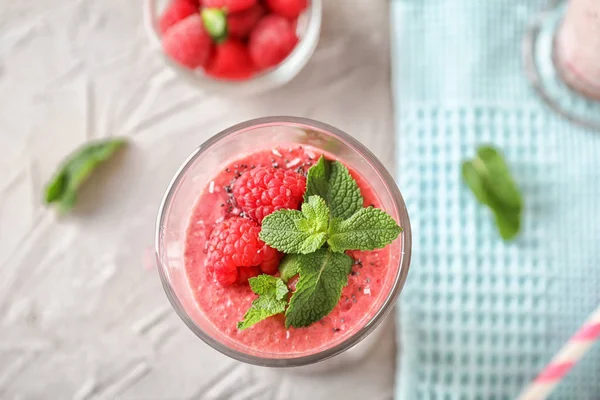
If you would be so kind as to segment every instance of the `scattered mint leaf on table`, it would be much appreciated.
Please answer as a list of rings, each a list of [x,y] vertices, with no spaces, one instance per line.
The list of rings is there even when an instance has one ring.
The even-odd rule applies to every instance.
[[[125,140],[121,138],[93,142],[87,145],[78,150],[69,156],[55,175],[47,185],[45,189],[45,200],[46,204],[58,203],[59,210],[64,213],[70,210],[76,202],[78,189],[93,172],[97,166],[111,157],[122,147],[126,144]]]
[[[310,196],[317,195],[324,199],[329,208],[333,217],[345,219],[350,217],[363,207],[363,198],[356,182],[350,174],[346,166],[338,161],[330,161],[321,156],[317,163],[308,171],[307,180],[307,189],[305,195],[305,202]]]
[[[286,312],[286,328],[290,326],[299,327],[306,327],[328,315],[338,303],[341,296],[341,291],[347,284],[349,275],[354,260],[344,253],[336,253],[324,248],[310,254],[298,255],[299,271],[299,279]]]
[[[226,40],[228,35],[227,22],[226,14],[224,10],[219,8],[204,8],[201,12],[201,16],[203,23],[204,27],[211,37],[216,43],[221,43]]]
[[[371,207],[360,209],[360,210],[347,220],[334,219],[330,229],[330,235],[327,241],[332,251],[341,252],[348,250],[372,250],[384,247],[396,239],[402,230],[393,219],[388,214],[381,210]]]
[[[289,291],[285,283],[279,278],[269,275],[264,274],[249,279],[249,283],[253,292],[260,296],[253,301],[251,306],[244,316],[243,321],[239,322],[237,326],[240,330],[246,329],[267,318],[277,314],[283,313],[287,304],[287,295]]]
[[[276,285],[284,285],[294,276],[299,275],[295,290],[287,303],[285,294],[279,298],[272,295],[259,293],[254,280],[266,275],[250,279],[252,290],[260,295],[237,328],[243,329],[269,316],[285,312],[285,327],[306,327],[328,315],[339,302],[342,290],[347,284],[354,260],[343,251],[350,250],[371,250],[384,247],[396,239],[402,231],[393,218],[381,210],[371,207],[363,208],[364,201],[357,183],[344,165],[336,161],[329,161],[323,157],[308,171],[306,195],[300,210],[279,210],[263,218],[260,237],[266,244],[287,254],[279,264],[280,278],[271,278],[277,280]]]
[[[306,203],[302,204],[302,211],[294,210],[279,210],[265,217],[262,223],[262,228],[260,234],[260,239],[274,248],[285,253],[297,253],[306,254],[314,252],[322,246],[327,239],[327,230],[329,223],[329,210],[324,200],[316,196],[311,196]]]
[[[520,232],[521,218],[523,207],[523,200],[520,192],[501,153],[497,150],[490,146],[482,146],[477,149],[476,157],[471,160],[464,161],[462,165],[462,177],[479,202],[487,206],[492,212],[501,237],[505,240],[511,240]]]

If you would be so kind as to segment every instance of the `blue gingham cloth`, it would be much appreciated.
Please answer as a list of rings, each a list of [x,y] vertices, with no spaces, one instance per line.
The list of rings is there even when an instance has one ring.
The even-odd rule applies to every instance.
[[[540,0],[392,0],[393,70],[399,167],[397,175],[410,213],[414,238],[411,268],[399,309],[399,354],[397,388],[397,399],[512,399],[539,371],[600,302],[600,133],[584,131],[555,116],[534,94],[525,78],[521,60],[521,43],[528,23],[546,4]],[[460,161],[473,155],[478,144],[490,143],[503,150],[526,202],[521,236],[508,245],[499,238],[488,210],[478,205],[460,178]],[[597,344],[554,393],[553,399],[600,400],[600,348]]]

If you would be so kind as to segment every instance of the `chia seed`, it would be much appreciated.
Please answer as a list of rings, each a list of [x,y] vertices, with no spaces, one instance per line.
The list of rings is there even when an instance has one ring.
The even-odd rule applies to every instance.
[[[337,328],[332,328],[332,331],[335,333],[339,332],[341,329]]]
[[[228,174],[230,172],[230,168],[226,168],[225,170]]]
[[[232,189],[230,185],[226,185],[224,188],[225,192],[228,193],[232,193]]]
[[[275,162],[272,164],[272,167],[276,169],[279,168],[279,164]]]
[[[220,207],[224,207],[225,205],[226,204],[222,203],[221,202]]]
[[[371,282],[370,278],[366,278],[365,281],[366,283],[370,283]]]

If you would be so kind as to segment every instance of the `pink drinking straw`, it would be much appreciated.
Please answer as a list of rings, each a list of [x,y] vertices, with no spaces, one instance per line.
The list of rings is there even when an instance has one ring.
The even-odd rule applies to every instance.
[[[517,398],[517,400],[541,400],[546,398],[569,372],[574,365],[584,356],[591,347],[600,337],[600,304],[589,318],[575,334],[570,339],[528,387],[525,388]]]

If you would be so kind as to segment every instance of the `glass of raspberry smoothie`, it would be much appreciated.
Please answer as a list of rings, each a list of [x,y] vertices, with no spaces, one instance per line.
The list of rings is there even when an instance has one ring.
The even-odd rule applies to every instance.
[[[402,288],[408,273],[411,245],[410,223],[403,199],[392,177],[372,153],[352,137],[331,126],[307,119],[288,117],[270,117],[250,121],[234,126],[216,135],[197,148],[183,164],[168,188],[159,211],[156,230],[156,253],[160,277],[168,298],[183,321],[197,336],[215,349],[235,359],[253,364],[274,367],[302,366],[325,360],[351,348],[370,334],[390,312]],[[270,312],[243,327],[240,321],[248,322],[249,309],[256,306],[259,296],[258,278],[277,283],[277,301],[285,301],[302,290],[303,268],[299,275],[281,268],[294,255],[284,254],[267,245],[270,235],[264,235],[267,225],[273,227],[277,215],[318,215],[319,211],[308,213],[307,204],[317,205],[320,196],[308,197],[315,164],[324,165],[329,162],[330,176],[349,174],[361,196],[358,206],[350,184],[337,193],[338,205],[355,204],[360,210],[340,226],[362,212],[385,217],[394,233],[375,250],[342,251],[353,246],[343,241],[330,240],[318,250],[320,242],[306,252],[311,257],[326,254],[341,262],[343,286],[325,316],[289,325],[288,309],[284,315],[281,309],[271,313],[272,302],[265,309]],[[342,221],[347,215],[336,215],[336,206],[329,202],[333,220]],[[373,218],[369,217],[353,225],[360,226],[373,224]],[[284,241],[273,244],[280,250],[289,242]],[[331,273],[332,269],[321,269],[319,277]],[[312,246],[316,235],[307,242]]]
[[[570,0],[568,1],[554,1],[550,9],[544,11],[529,29],[524,42],[524,58],[527,75],[537,92],[548,105],[563,117],[587,128],[600,129],[600,0]]]

